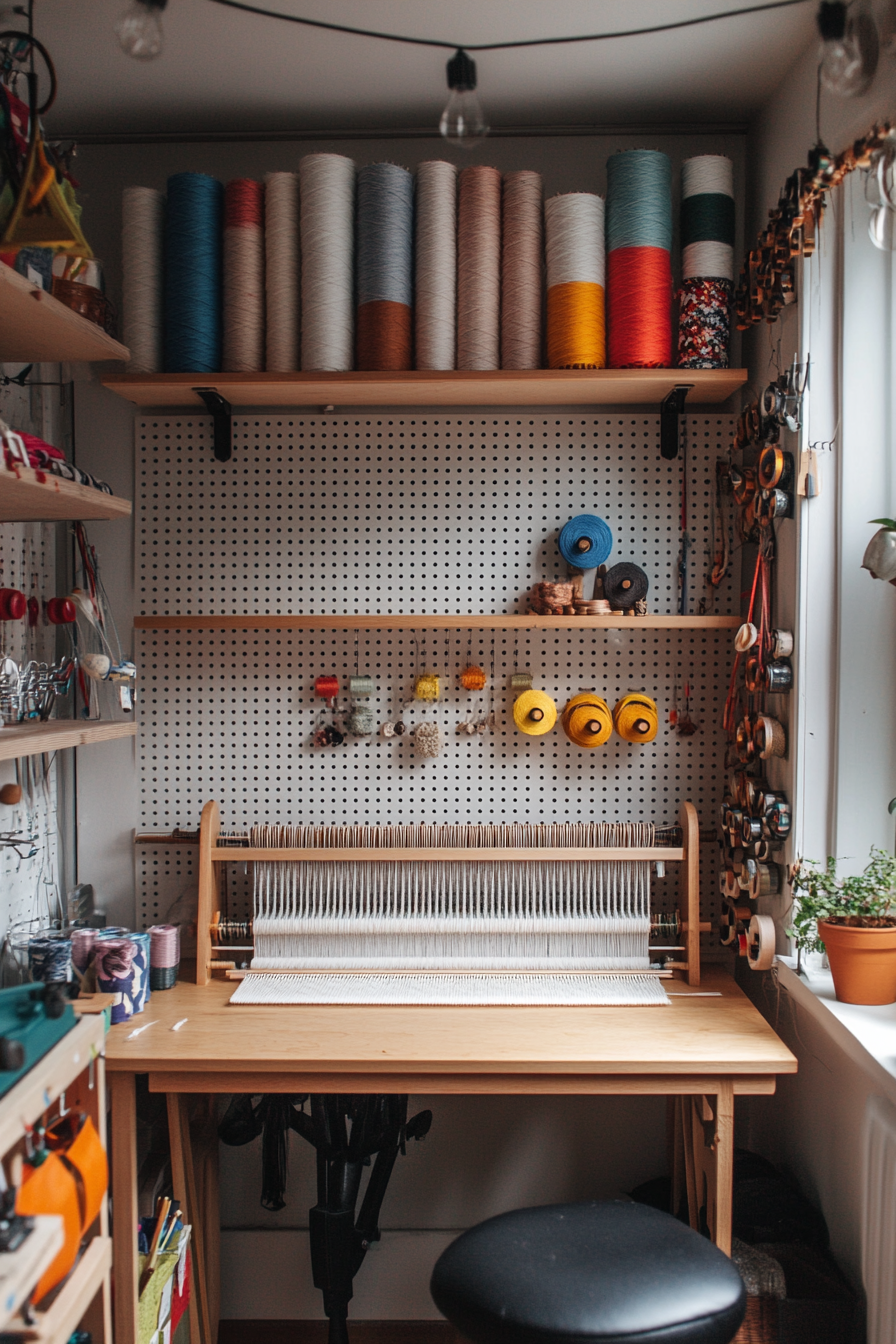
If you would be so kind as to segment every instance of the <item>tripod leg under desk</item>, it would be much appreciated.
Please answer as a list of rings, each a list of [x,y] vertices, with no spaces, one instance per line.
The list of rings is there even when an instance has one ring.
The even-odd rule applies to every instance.
[[[719,1090],[715,1095],[683,1096],[676,1099],[675,1144],[679,1153],[683,1153],[690,1226],[696,1230],[708,1232],[714,1242],[727,1254],[731,1254],[732,1228],[734,1136],[734,1084],[730,1081],[719,1081]],[[673,1193],[676,1187],[676,1158],[673,1162]]]

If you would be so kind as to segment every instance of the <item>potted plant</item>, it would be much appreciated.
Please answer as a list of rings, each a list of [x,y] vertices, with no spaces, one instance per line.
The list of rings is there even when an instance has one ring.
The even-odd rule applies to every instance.
[[[863,1005],[888,1004],[896,1002],[896,856],[872,847],[869,863],[860,875],[837,878],[835,859],[829,856],[824,866],[810,861],[797,864],[792,875],[793,901],[792,925],[789,932],[795,941],[799,953],[826,950],[838,1000]]]

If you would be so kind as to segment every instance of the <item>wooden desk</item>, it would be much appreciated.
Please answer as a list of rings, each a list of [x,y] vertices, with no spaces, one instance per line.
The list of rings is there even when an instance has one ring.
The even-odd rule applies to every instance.
[[[735,1095],[774,1093],[777,1074],[796,1072],[797,1061],[725,971],[707,966],[700,992],[675,979],[666,985],[674,995],[671,1008],[584,1008],[230,1007],[233,983],[216,981],[205,987],[186,984],[154,994],[144,1019],[113,1028],[107,1039],[107,1070],[112,1099],[115,1314],[115,1344],[136,1344],[137,1174],[135,1126],[135,1074],[148,1073],[150,1091],[168,1093],[176,1183],[189,1221],[194,1221],[196,1194],[190,1170],[178,1175],[189,1134],[182,1096],[197,1093],[320,1092],[446,1094],[661,1094],[673,1099],[669,1107],[674,1130],[673,1186],[686,1191],[693,1225],[702,1205],[716,1243],[730,1252]],[[194,1252],[201,1269],[214,1255],[199,1239]],[[126,1036],[145,1020],[155,1023],[131,1041]],[[171,1026],[184,1017],[188,1021],[175,1033]]]

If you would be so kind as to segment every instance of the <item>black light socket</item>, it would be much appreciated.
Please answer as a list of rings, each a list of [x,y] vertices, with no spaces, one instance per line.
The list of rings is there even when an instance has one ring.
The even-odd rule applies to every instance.
[[[476,66],[474,61],[463,49],[458,49],[454,56],[447,62],[447,82],[450,89],[457,91],[470,91],[475,90],[477,82],[476,77]]]
[[[817,16],[817,27],[823,41],[841,41],[846,32],[847,16],[847,7],[843,0],[822,0]]]

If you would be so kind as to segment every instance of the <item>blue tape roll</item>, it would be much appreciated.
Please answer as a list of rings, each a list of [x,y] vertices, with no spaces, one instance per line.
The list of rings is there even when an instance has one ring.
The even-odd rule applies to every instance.
[[[592,515],[578,515],[565,524],[559,535],[558,544],[561,555],[572,566],[583,569],[592,569],[604,564],[612,551],[613,539],[611,530],[602,518]],[[586,539],[591,544],[583,551],[578,543]]]

